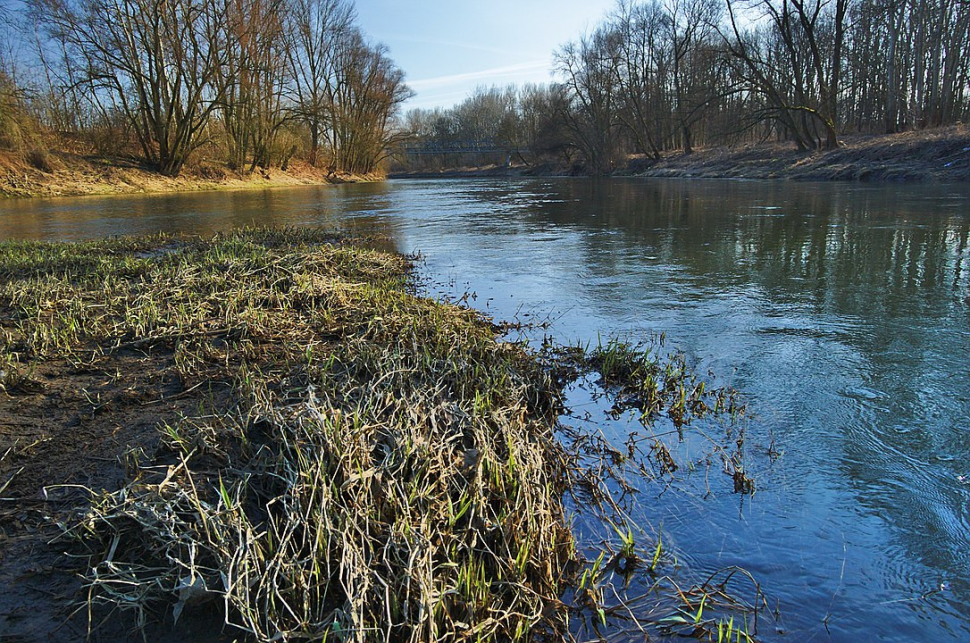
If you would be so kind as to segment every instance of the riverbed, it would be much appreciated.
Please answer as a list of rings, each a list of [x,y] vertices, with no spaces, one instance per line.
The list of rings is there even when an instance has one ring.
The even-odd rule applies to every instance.
[[[738,390],[752,413],[744,422],[756,488],[754,495],[737,495],[718,472],[642,490],[638,521],[663,534],[685,575],[697,577],[729,565],[740,565],[757,578],[778,618],[760,635],[766,640],[963,640],[970,633],[970,366],[970,185],[909,186],[738,181],[647,180],[630,178],[409,181],[260,191],[0,201],[0,237],[65,240],[166,231],[206,234],[244,225],[326,226],[372,236],[380,246],[420,255],[419,272],[426,292],[464,301],[498,319],[540,323],[524,336],[539,343],[546,334],[563,343],[590,342],[615,334],[637,342],[665,333],[667,346],[683,350],[691,362]],[[578,390],[572,405],[609,431],[630,428],[609,418],[595,400]]]

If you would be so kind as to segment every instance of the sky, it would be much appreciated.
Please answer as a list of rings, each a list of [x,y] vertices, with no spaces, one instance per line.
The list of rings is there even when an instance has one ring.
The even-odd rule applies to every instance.
[[[406,82],[417,94],[403,108],[419,108],[450,107],[461,101],[480,86],[551,82],[553,52],[560,46],[594,28],[617,0],[356,0],[360,27],[372,40],[389,46],[391,59],[406,73]]]

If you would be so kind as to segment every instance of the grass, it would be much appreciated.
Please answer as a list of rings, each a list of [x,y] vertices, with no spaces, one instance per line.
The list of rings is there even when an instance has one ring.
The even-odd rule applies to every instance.
[[[75,532],[92,556],[87,580],[91,600],[134,610],[141,619],[156,601],[221,597],[230,623],[264,641],[277,637],[415,640],[523,638],[562,590],[574,552],[561,507],[564,461],[552,433],[559,399],[551,382],[520,347],[495,342],[492,328],[470,312],[410,296],[405,289],[407,263],[402,258],[342,245],[322,233],[289,231],[230,233],[211,242],[165,237],[71,245],[7,243],[0,259],[1,298],[7,309],[3,348],[11,370],[28,373],[32,362],[62,358],[92,363],[111,351],[169,348],[184,388],[219,379],[234,387],[236,404],[164,429],[164,450],[138,467],[133,485],[99,497]]]
[[[584,367],[600,374],[602,387],[613,390],[617,401],[615,408],[617,414],[633,408],[639,410],[643,423],[650,424],[660,413],[665,413],[679,430],[697,419],[724,412],[733,417],[744,414],[744,407],[738,402],[736,394],[730,389],[722,387],[709,389],[708,384],[687,362],[683,353],[663,354],[664,335],[653,345],[634,344],[613,338],[592,348],[587,347],[579,351]]]
[[[206,239],[162,235],[75,244],[7,242],[0,246],[0,379],[6,392],[29,389],[36,364],[61,360],[91,369],[120,353],[169,351],[171,372],[185,393],[221,385],[233,394],[202,406],[197,414],[160,427],[161,445],[154,453],[128,453],[129,483],[116,491],[95,493],[89,509],[67,531],[84,565],[88,609],[129,610],[142,625],[152,611],[169,606],[178,619],[185,609],[209,601],[222,602],[225,621],[254,640],[517,641],[571,635],[570,615],[583,608],[607,624],[603,582],[612,571],[629,571],[638,559],[634,530],[620,517],[606,518],[621,542],[618,552],[589,565],[579,551],[563,502],[568,494],[587,494],[594,507],[612,507],[609,484],[579,461],[589,441],[564,442],[558,432],[566,374],[595,369],[623,408],[638,408],[645,423],[663,412],[681,429],[702,414],[738,410],[729,392],[707,389],[680,358],[664,360],[617,342],[589,351],[561,351],[556,367],[518,344],[497,341],[495,327],[471,311],[413,296],[407,289],[407,259],[356,247],[320,231],[263,229],[234,232]],[[662,564],[659,538],[649,574]],[[102,406],[95,392],[89,398],[92,416]],[[569,590],[579,599],[572,606],[562,599]]]

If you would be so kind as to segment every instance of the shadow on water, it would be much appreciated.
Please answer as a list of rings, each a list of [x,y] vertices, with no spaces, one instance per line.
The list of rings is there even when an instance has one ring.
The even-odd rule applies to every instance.
[[[67,240],[95,239],[119,235],[153,234],[157,232],[211,235],[221,231],[248,226],[269,225],[331,227],[345,232],[377,236],[376,244],[394,248],[394,228],[368,214],[390,209],[391,202],[381,202],[378,193],[357,197],[351,186],[314,186],[305,188],[141,195],[137,196],[123,195],[104,197],[13,199],[0,202],[0,238]],[[349,209],[355,217],[344,216]]]
[[[778,606],[788,640],[943,640],[970,637],[970,367],[970,190],[965,186],[884,186],[714,181],[544,180],[393,181],[385,184],[230,193],[0,202],[0,237],[71,239],[165,231],[208,233],[249,224],[324,225],[382,237],[389,247],[425,255],[424,271],[435,292],[458,297],[467,292],[470,304],[502,319],[548,319],[557,340],[595,342],[600,335],[621,334],[638,340],[662,332],[694,362],[742,392],[754,414],[747,429],[752,449],[774,447],[785,455],[757,472],[757,493],[742,501],[725,485],[696,476],[676,489],[644,489],[637,518],[660,529],[685,566],[700,575],[735,563],[751,571]],[[622,431],[593,400],[576,399],[595,421]]]

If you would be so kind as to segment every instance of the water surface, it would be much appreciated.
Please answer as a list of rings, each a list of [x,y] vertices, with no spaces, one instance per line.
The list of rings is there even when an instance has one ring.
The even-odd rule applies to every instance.
[[[559,341],[591,341],[616,332],[634,340],[662,332],[700,366],[741,391],[754,413],[747,426],[753,449],[772,443],[784,456],[758,465],[755,496],[741,498],[720,478],[702,493],[687,487],[673,494],[647,490],[638,520],[662,527],[665,538],[683,554],[683,566],[698,573],[738,564],[755,574],[781,617],[776,629],[760,632],[767,640],[818,641],[970,641],[970,483],[970,409],[970,186],[880,186],[767,182],[549,179],[513,180],[392,181],[382,184],[244,192],[0,202],[0,238],[75,239],[166,231],[208,233],[248,224],[327,225],[383,235],[389,247],[422,254],[421,270],[436,290],[456,296],[469,292],[469,303],[500,318],[547,319]]]

